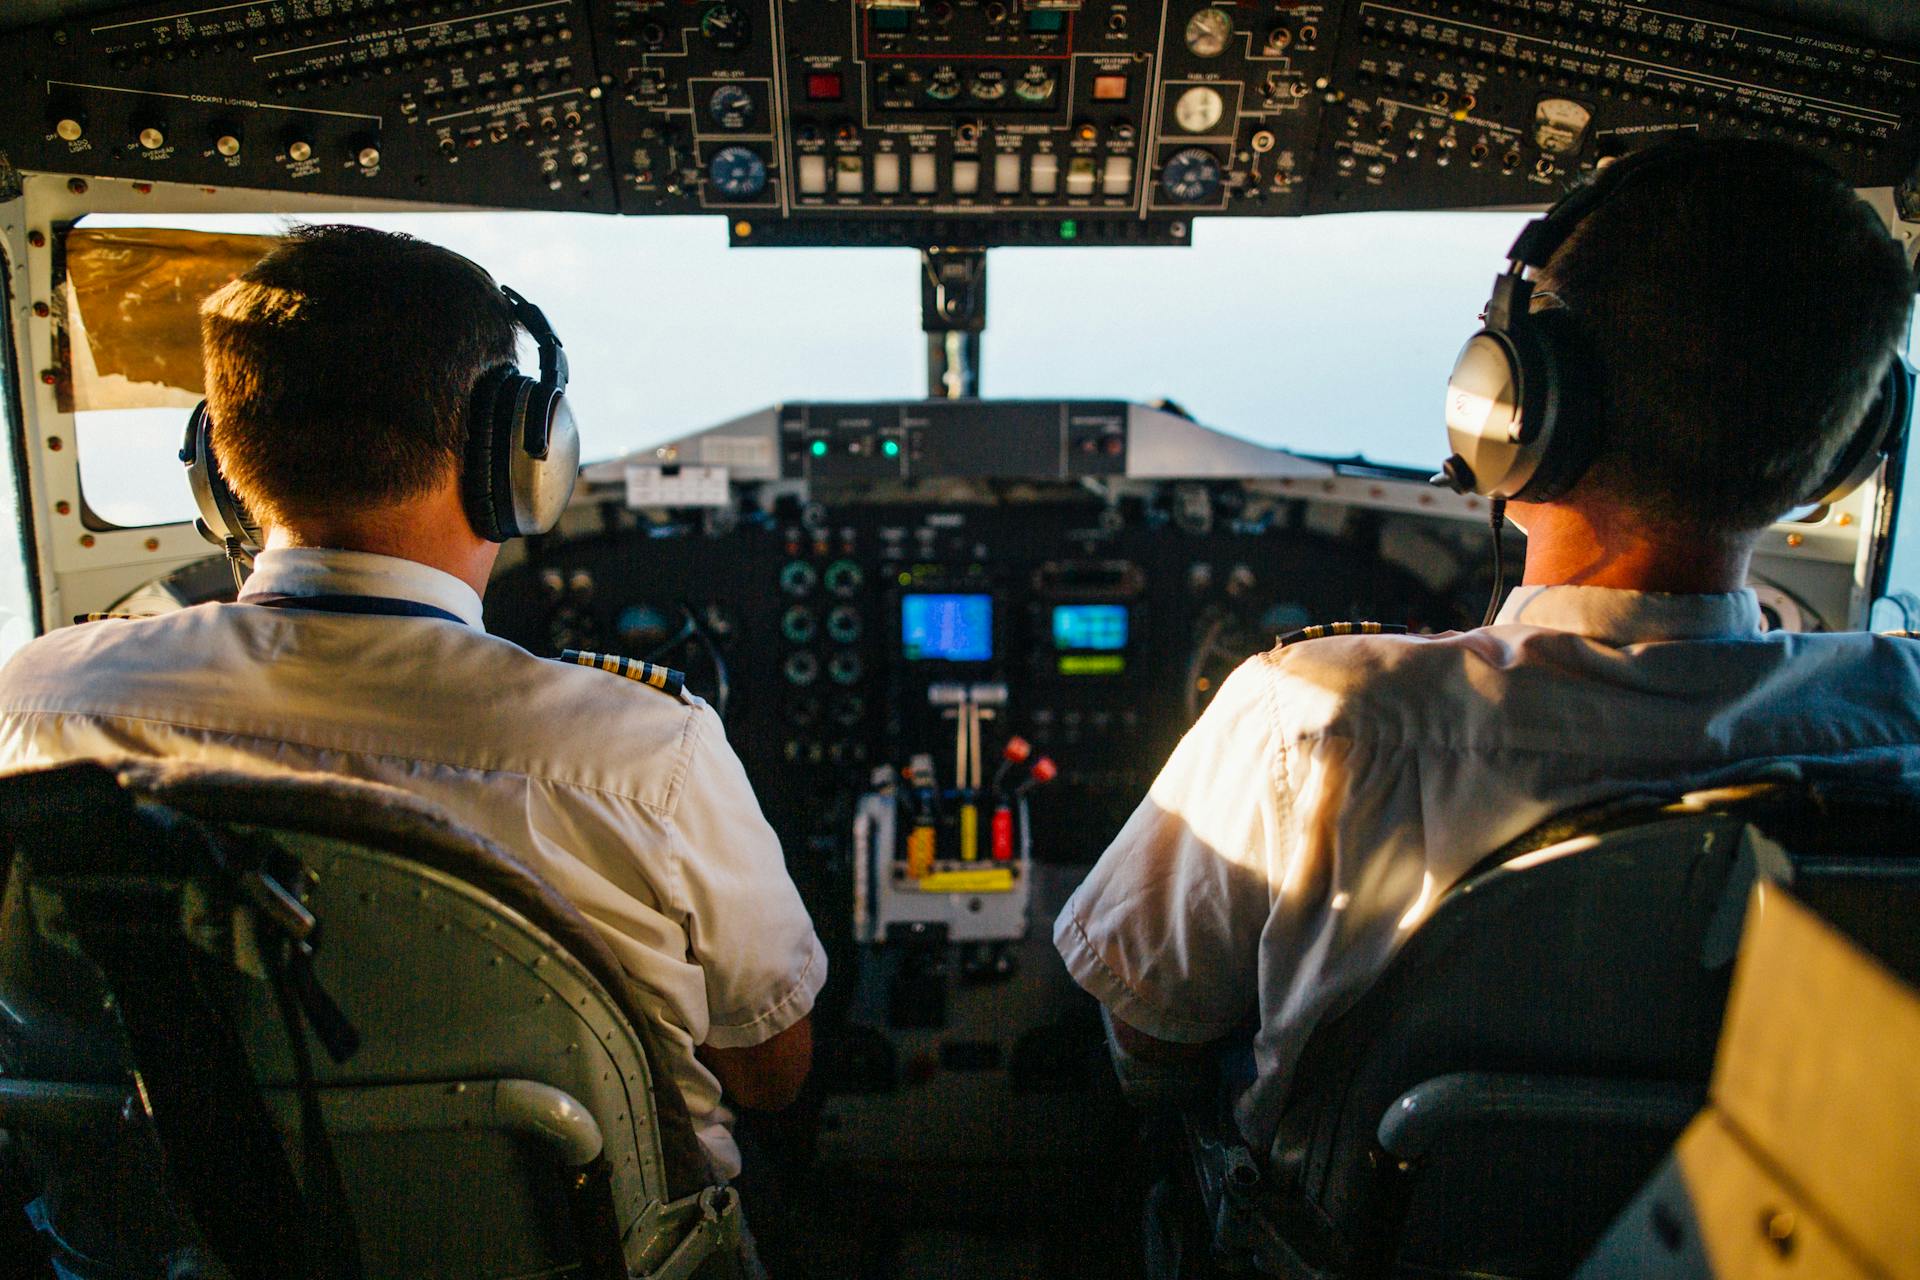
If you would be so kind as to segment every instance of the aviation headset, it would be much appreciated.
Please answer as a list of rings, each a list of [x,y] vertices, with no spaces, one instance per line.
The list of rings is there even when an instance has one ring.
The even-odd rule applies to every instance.
[[[565,396],[570,369],[562,344],[539,308],[508,287],[500,286],[516,321],[536,342],[539,353],[539,378],[528,377],[510,360],[490,368],[476,383],[467,412],[467,445],[461,471],[462,504],[475,534],[493,542],[547,532],[556,525],[571,496],[577,476],[580,447],[577,426]],[[213,422],[205,399],[191,413],[181,454],[200,513],[200,532],[238,561],[257,552],[262,544],[261,528],[219,472],[211,437]]]
[[[1462,348],[1448,382],[1446,415],[1451,453],[1435,482],[1496,500],[1546,501],[1565,493],[1583,474],[1599,450],[1604,424],[1597,370],[1572,312],[1558,306],[1533,312],[1534,284],[1526,272],[1544,267],[1584,221],[1637,175],[1666,164],[1689,163],[1694,159],[1687,147],[1659,147],[1628,154],[1606,167],[1595,181],[1568,194],[1543,216],[1527,224],[1508,253],[1508,268],[1497,278],[1480,328]],[[1870,477],[1905,434],[1913,408],[1915,370],[1897,354],[1873,405],[1831,469],[1804,493],[1795,507],[1835,503]]]

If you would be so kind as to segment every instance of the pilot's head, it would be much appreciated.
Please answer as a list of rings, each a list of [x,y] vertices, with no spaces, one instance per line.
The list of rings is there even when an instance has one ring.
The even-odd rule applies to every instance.
[[[1906,341],[1914,283],[1906,259],[1880,220],[1829,167],[1810,153],[1758,140],[1669,142],[1678,162],[1641,165],[1591,213],[1537,275],[1536,304],[1568,307],[1597,367],[1604,414],[1596,459],[1563,500],[1601,514],[1716,536],[1749,534],[1781,516],[1837,461],[1879,391],[1890,361]]]
[[[252,269],[208,298],[202,308],[202,339],[214,450],[228,484],[263,525],[284,526],[387,510],[458,482],[470,396],[484,371],[514,358],[517,328],[509,302],[479,268],[457,254],[407,236],[355,226],[297,226]]]

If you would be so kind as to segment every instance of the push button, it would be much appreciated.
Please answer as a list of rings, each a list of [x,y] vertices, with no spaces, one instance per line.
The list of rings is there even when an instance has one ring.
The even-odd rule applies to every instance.
[[[1058,189],[1059,169],[1057,156],[1050,153],[1034,155],[1031,160],[1030,177],[1030,190],[1037,195],[1053,195]]]
[[[937,162],[934,154],[923,152],[912,154],[909,163],[909,178],[911,191],[920,194],[933,193],[937,188]]]
[[[1021,189],[1021,157],[1016,153],[1003,153],[995,157],[994,168],[995,178],[994,183],[996,191],[1003,194],[1016,193]]]

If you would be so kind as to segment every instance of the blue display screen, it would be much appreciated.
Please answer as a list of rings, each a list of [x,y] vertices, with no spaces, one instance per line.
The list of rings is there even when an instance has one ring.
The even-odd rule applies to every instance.
[[[1111,652],[1126,649],[1129,631],[1129,611],[1125,605],[1099,604],[1057,605],[1053,608],[1052,621],[1054,643],[1057,650]]]
[[[902,597],[902,643],[905,657],[910,660],[941,660],[959,662],[989,661],[993,656],[992,597],[982,594],[910,594]]]

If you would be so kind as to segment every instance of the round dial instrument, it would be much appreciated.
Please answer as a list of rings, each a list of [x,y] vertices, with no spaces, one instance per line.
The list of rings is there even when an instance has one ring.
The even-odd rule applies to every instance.
[[[1213,199],[1220,191],[1222,175],[1218,159],[1207,150],[1195,147],[1185,149],[1175,154],[1163,168],[1161,179],[1163,189],[1170,198],[1181,203],[1200,203]]]
[[[1196,134],[1209,133],[1220,122],[1224,114],[1224,101],[1218,90],[1205,85],[1188,88],[1176,101],[1174,109],[1174,120],[1183,131]]]
[[[1234,29],[1232,17],[1224,8],[1210,7],[1197,12],[1189,21],[1185,29],[1185,45],[1195,56],[1205,58],[1215,57],[1224,52]]]
[[[768,173],[765,161],[757,154],[744,146],[727,146],[714,155],[709,166],[709,176],[716,190],[729,199],[750,199],[759,195],[766,188]]]
[[[723,129],[738,130],[746,128],[751,122],[755,113],[755,103],[752,95],[740,85],[726,84],[716,89],[709,100],[709,114],[714,123]]]
[[[701,33],[713,42],[716,47],[723,50],[734,50],[744,46],[748,33],[748,20],[745,11],[730,2],[711,5],[703,14],[701,21]]]

